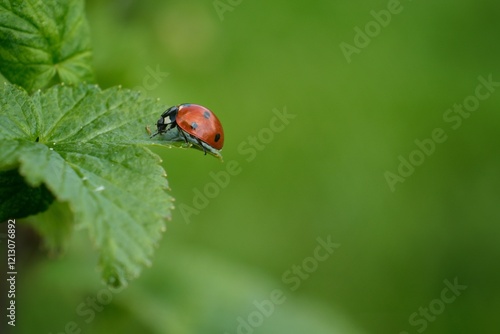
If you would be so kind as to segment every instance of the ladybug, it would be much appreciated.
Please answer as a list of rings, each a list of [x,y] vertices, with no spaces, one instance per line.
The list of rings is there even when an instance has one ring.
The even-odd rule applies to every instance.
[[[171,107],[162,113],[161,117],[157,122],[157,132],[152,135],[151,138],[159,134],[164,134],[172,141],[182,141],[193,144],[197,148],[204,151],[205,156],[208,152],[217,156],[220,156],[219,150],[222,149],[224,142],[224,134],[222,126],[216,115],[208,109],[200,105],[187,103]]]

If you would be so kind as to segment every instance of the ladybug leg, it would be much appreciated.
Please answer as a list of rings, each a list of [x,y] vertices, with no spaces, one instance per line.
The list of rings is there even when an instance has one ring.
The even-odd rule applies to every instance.
[[[201,140],[197,138],[190,136],[195,139],[200,147],[202,148],[205,155],[207,154],[207,151]],[[187,137],[185,132],[179,128],[180,133],[182,133],[182,137],[183,136],[186,143],[190,143],[190,142]]]
[[[206,148],[204,147],[201,141],[202,140],[197,139],[198,142],[201,147],[203,148],[204,154],[205,156],[207,153]]]
[[[189,143],[188,139],[184,131],[179,128],[179,130],[182,134],[186,143]]]

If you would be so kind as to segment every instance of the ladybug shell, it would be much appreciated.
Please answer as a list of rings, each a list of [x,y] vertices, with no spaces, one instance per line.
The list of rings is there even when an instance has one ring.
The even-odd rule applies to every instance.
[[[222,126],[215,114],[208,109],[202,106],[194,104],[180,104],[176,119],[175,119],[178,127],[184,131],[218,150],[222,149],[224,142],[224,135]]]

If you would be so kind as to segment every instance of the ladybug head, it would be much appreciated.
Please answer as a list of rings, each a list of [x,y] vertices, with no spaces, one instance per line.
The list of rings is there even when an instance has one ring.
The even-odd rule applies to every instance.
[[[173,128],[176,127],[176,117],[179,110],[178,106],[173,106],[168,109],[162,114],[160,118],[157,122],[157,132],[152,135],[151,138],[159,134],[164,133]]]

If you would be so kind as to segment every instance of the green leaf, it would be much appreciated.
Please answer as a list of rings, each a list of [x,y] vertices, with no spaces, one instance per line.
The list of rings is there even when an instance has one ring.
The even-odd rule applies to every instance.
[[[0,0],[0,71],[4,77],[13,83],[20,85],[30,92],[58,82],[73,83],[84,81],[93,82],[93,75],[91,65],[91,48],[89,28],[84,15],[84,0],[53,0],[49,1],[35,0]]]
[[[81,84],[75,87],[57,85],[44,92],[37,91],[30,97],[26,91],[14,85],[6,84],[0,90],[0,171],[17,169],[30,187],[46,186],[58,201],[67,202],[74,216],[77,225],[88,230],[92,240],[100,251],[100,266],[103,277],[108,284],[119,285],[138,275],[142,266],[149,264],[155,246],[165,228],[165,219],[169,218],[172,205],[164,170],[160,165],[161,159],[141,144],[153,144],[143,126],[158,118],[159,111],[165,110],[157,101],[150,99],[141,99],[138,92],[116,88],[101,91],[97,86]]]

